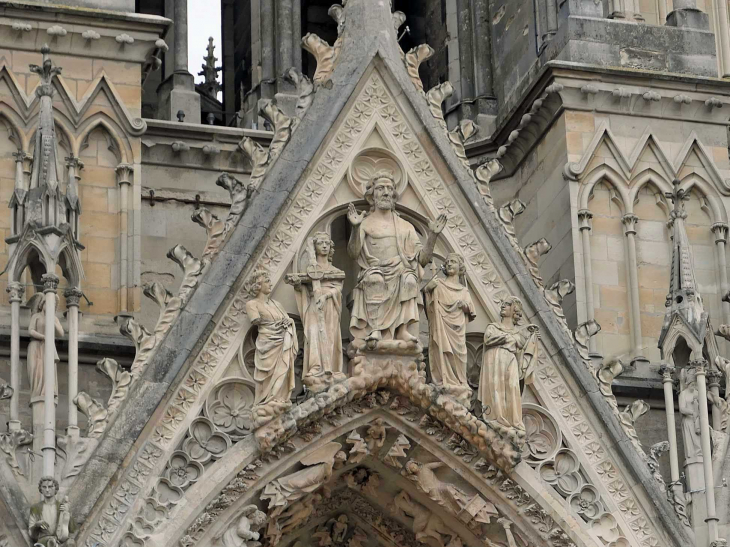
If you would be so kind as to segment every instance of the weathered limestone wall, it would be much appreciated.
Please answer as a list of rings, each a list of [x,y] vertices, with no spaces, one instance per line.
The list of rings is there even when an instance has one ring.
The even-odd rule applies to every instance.
[[[574,263],[574,238],[577,232],[571,220],[571,205],[576,199],[562,175],[568,152],[567,139],[569,132],[580,120],[570,111],[558,119],[533,150],[528,155],[514,176],[493,182],[493,191],[496,203],[502,204],[514,199],[519,199],[527,206],[524,212],[516,218],[515,226],[519,240],[524,247],[544,237],[552,246],[551,251],[540,260],[540,272],[546,284],[550,285],[561,279],[574,279],[580,276],[580,270],[576,270]],[[570,294],[563,302],[563,307],[571,325],[575,327],[575,296]]]

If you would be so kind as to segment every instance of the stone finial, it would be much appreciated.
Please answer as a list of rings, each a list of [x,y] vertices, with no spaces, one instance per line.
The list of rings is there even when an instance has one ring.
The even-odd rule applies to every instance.
[[[197,74],[204,77],[204,81],[201,85],[201,89],[205,95],[213,99],[217,100],[217,95],[221,89],[221,85],[218,81],[218,73],[222,70],[222,66],[216,66],[216,62],[218,58],[214,56],[214,51],[215,47],[213,37],[208,37],[207,54],[204,58],[204,63],[201,65],[202,71]]]

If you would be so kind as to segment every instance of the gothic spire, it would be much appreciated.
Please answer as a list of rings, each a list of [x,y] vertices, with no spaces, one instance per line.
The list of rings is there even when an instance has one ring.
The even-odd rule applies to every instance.
[[[31,222],[43,227],[58,227],[66,220],[59,185],[58,155],[52,104],[54,90],[52,82],[54,77],[61,73],[62,68],[54,66],[50,58],[50,48],[45,44],[41,50],[43,57],[41,66],[30,64],[30,70],[40,76],[40,83],[35,92],[40,100],[39,123],[35,138],[35,147],[33,164],[28,192],[26,199],[26,223]]]
[[[671,353],[673,348],[665,347],[665,342],[672,328],[680,328],[685,338],[690,334],[696,340],[686,340],[691,347],[694,343],[702,347],[709,324],[709,316],[705,310],[695,275],[694,261],[685,226],[687,214],[683,203],[689,198],[689,191],[680,188],[680,180],[676,179],[673,182],[673,191],[664,194],[673,204],[669,222],[672,241],[672,252],[669,290],[665,304],[667,309],[659,340],[659,347]],[[682,327],[679,327],[675,318],[679,318]]]

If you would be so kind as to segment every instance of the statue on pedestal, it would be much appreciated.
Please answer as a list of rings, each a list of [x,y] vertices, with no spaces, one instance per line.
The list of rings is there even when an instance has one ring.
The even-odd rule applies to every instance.
[[[342,308],[342,292],[345,276],[344,272],[332,266],[335,245],[327,232],[317,232],[307,243],[309,262],[305,273],[286,275],[286,282],[292,285],[296,291],[297,306],[304,325],[304,357],[302,381],[311,391],[318,392],[322,391],[337,381],[344,380],[342,346],[340,323]]]
[[[348,219],[353,229],[348,245],[348,255],[359,263],[360,271],[353,293],[354,300],[350,328],[355,344],[367,342],[370,349],[375,349],[383,341],[397,341],[392,346],[417,349],[418,337],[419,308],[422,304],[419,285],[422,278],[422,268],[431,261],[436,238],[446,225],[447,218],[443,214],[430,224],[426,244],[422,243],[413,225],[399,216],[395,211],[397,196],[395,181],[390,173],[379,173],[366,185],[365,198],[371,207],[369,212],[358,212],[351,203],[348,212]]]
[[[70,510],[67,496],[61,502],[55,500],[60,484],[52,477],[42,477],[39,482],[39,490],[43,499],[38,503],[31,506],[29,515],[28,532],[31,539],[38,545],[45,547],[75,547],[76,543],[70,536],[75,532],[75,524],[70,515]]]
[[[499,429],[515,433],[518,438],[525,438],[525,428],[522,418],[522,408],[520,382],[531,383],[534,367],[537,363],[537,342],[539,338],[539,328],[535,325],[522,325],[523,307],[522,303],[517,297],[508,297],[502,302],[500,310],[501,322],[488,324],[484,337],[483,360],[478,391],[478,397],[482,405],[483,419]]]
[[[28,328],[31,339],[27,351],[27,369],[30,386],[31,403],[44,400],[45,392],[44,363],[45,341],[45,301],[42,294],[38,294],[31,298],[31,317]],[[59,337],[63,336],[64,331],[59,320],[55,317],[55,336]],[[58,395],[57,373],[55,373],[56,381],[54,388],[56,400]],[[54,347],[55,360],[56,366],[60,360]]]
[[[461,255],[454,253],[448,255],[444,265],[446,279],[435,278],[425,286],[426,307],[429,324],[429,363],[432,380],[435,385],[442,387],[458,399],[466,402],[470,400],[472,392],[467,380],[466,324],[476,318],[474,305],[466,285],[461,281],[466,271],[464,259]]]
[[[264,271],[254,273],[248,288],[252,298],[246,305],[247,314],[252,324],[258,326],[258,336],[256,342],[254,381],[256,382],[253,411],[254,420],[256,427],[263,424],[286,411],[291,405],[290,398],[295,386],[294,364],[298,351],[298,345],[294,323],[282,305],[269,297],[272,290],[272,286],[269,274]]]
[[[682,417],[682,429],[685,460],[691,460],[700,457],[702,454],[701,443],[699,401],[699,394],[696,383],[696,374],[694,370],[685,367],[680,370],[680,391],[678,397],[678,409]]]

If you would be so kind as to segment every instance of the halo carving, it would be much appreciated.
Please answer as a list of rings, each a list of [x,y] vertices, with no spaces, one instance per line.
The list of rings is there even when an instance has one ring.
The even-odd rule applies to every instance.
[[[355,194],[360,198],[364,197],[366,184],[370,181],[375,174],[382,172],[386,172],[394,178],[396,185],[397,192],[400,194],[404,191],[407,181],[405,170],[401,162],[394,154],[387,150],[380,148],[366,148],[359,153],[350,164],[347,174],[348,183]]]

